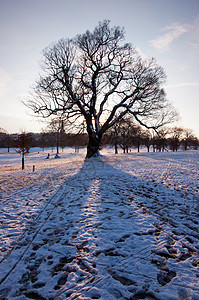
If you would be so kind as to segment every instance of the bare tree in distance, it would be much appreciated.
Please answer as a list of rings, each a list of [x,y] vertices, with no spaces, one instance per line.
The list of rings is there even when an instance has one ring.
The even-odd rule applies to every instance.
[[[170,147],[172,151],[177,151],[180,146],[180,140],[182,136],[183,132],[183,129],[180,127],[172,127],[174,128],[170,128],[169,133],[169,141]]]
[[[183,136],[182,143],[184,147],[184,149],[186,152],[188,148],[191,141],[192,142],[195,138],[195,137],[192,129],[187,128],[183,128]]]
[[[24,160],[24,156],[29,153],[30,148],[31,144],[32,138],[31,134],[29,133],[22,132],[20,135],[19,134],[16,140],[16,148],[17,146],[18,150],[16,150],[16,152],[21,154],[22,156],[22,169],[23,171],[25,167]]]
[[[7,131],[3,128],[0,127],[0,139],[1,143],[5,145],[5,147],[7,147],[9,153],[10,150],[11,145],[12,147],[12,141],[10,136]]]
[[[61,118],[54,118],[50,120],[49,126],[49,130],[50,132],[54,132],[56,135],[56,153],[58,156],[59,152],[60,140],[61,133],[63,129],[63,121],[65,121]]]
[[[139,124],[147,128],[152,128],[157,131],[162,126],[171,122],[175,118],[176,113],[170,102],[166,98],[165,90],[162,87],[166,79],[163,69],[158,65],[154,59],[142,59],[139,55],[135,48],[128,43],[124,43],[124,29],[118,26],[114,27],[110,27],[110,21],[106,20],[99,23],[93,32],[87,30],[85,33],[78,35],[73,39],[62,39],[46,48],[43,52],[44,59],[42,68],[43,72],[38,81],[36,82],[32,96],[25,104],[37,114],[43,117],[60,116],[65,118],[74,124],[85,122],[88,135],[87,158],[99,155],[99,147],[103,134],[119,120],[128,114],[132,115]]]

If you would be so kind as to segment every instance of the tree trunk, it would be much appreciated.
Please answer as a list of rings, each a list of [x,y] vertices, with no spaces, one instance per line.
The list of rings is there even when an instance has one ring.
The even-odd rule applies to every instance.
[[[94,132],[91,134],[89,134],[89,139],[87,147],[87,153],[86,158],[96,157],[100,155],[99,150],[99,146],[101,141],[101,137],[100,137],[96,134]]]
[[[57,146],[56,144],[57,150],[57,154],[59,154],[59,131],[57,131]]]
[[[115,145],[115,154],[118,154],[118,150],[117,143],[113,144]]]
[[[185,142],[185,149],[184,147],[185,151],[187,151],[188,145],[187,139]]]
[[[24,170],[24,153],[22,151],[22,170]]]
[[[114,137],[114,142],[115,150],[115,154],[118,154],[118,134],[117,129],[115,126]]]

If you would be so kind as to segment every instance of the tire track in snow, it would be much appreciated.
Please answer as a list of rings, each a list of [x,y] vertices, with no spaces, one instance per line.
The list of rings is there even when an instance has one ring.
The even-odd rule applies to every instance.
[[[63,195],[65,188],[65,183],[69,180],[65,178],[63,183],[58,187],[57,191],[53,194],[45,205],[38,214],[34,220],[32,220],[30,226],[29,224],[18,238],[14,246],[13,245],[11,249],[9,249],[5,256],[1,259],[0,264],[2,264],[5,260],[9,259],[8,258],[16,248],[20,248],[20,243],[23,238],[24,240],[24,236],[28,235],[29,239],[29,241],[25,244],[25,248],[19,256],[19,258],[13,265],[7,273],[1,278],[0,279],[0,283],[1,285],[10,274],[17,266],[20,261],[21,261],[25,254],[32,244],[34,240],[44,225],[48,220],[56,207],[59,203],[60,200]],[[54,185],[53,178],[50,174],[50,177],[52,187]],[[36,225],[36,222],[43,219],[42,224]],[[30,239],[30,236],[29,231],[35,231],[35,232]],[[2,203],[2,205],[9,204],[9,199],[6,203]],[[52,207],[46,211],[50,204]],[[47,211],[47,215],[45,217],[45,215]],[[79,161],[82,162],[82,160]]]
[[[10,174],[8,178],[6,177],[7,186],[3,185],[3,189],[8,187],[9,193],[2,198],[5,202],[0,201],[0,224],[2,230],[0,236],[1,237],[0,244],[0,263],[11,249],[13,249],[16,244],[24,235],[26,231],[37,218],[39,213],[48,204],[49,200],[66,178],[69,178],[78,171],[84,160],[78,160],[75,165],[71,162],[64,160],[62,166],[58,165],[55,169],[49,168],[39,170],[38,167],[36,172],[32,172],[26,171]]]
[[[42,220],[42,216],[46,211],[47,208],[51,203],[52,207],[50,213],[49,210],[47,216],[43,218],[42,224],[40,224],[38,229],[36,229],[36,232],[35,232],[22,253],[19,258],[14,264],[9,271],[5,274],[3,278],[0,279],[0,284],[2,284],[5,280],[16,267],[18,264],[22,259],[29,248],[40,231],[41,229],[48,220],[56,207],[58,205],[59,201],[62,196],[64,192],[63,185],[59,187],[59,188],[57,191],[50,200],[41,211],[38,215],[36,219],[34,220],[34,224],[40,217]],[[8,253],[0,262],[0,264],[3,263],[4,260],[7,259],[16,248],[21,240],[32,227],[32,225],[30,225],[23,234],[18,240],[17,243]]]

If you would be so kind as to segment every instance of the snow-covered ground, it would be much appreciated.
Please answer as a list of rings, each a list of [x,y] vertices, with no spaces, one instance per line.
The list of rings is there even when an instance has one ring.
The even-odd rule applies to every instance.
[[[114,155],[112,149],[104,149],[100,158],[85,160],[85,149],[81,149],[79,154],[72,149],[65,149],[57,160],[50,150],[32,149],[30,154],[25,158],[25,170],[21,172],[21,157],[13,150],[8,154],[5,149],[0,149],[0,299],[140,299],[199,299],[199,151],[154,153],[145,152]],[[46,159],[47,153],[50,153],[50,158]]]

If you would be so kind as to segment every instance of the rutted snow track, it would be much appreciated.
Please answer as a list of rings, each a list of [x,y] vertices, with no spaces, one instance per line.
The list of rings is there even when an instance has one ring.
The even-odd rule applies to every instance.
[[[32,226],[32,222],[37,220],[38,216],[45,210],[46,206],[51,202],[52,198],[65,180],[77,172],[83,163],[83,159],[75,164],[73,162],[69,162],[65,160],[59,161],[53,167],[50,160],[47,162],[45,168],[40,166],[40,170],[34,173],[28,170],[22,171],[3,172],[0,176],[0,255],[0,262],[3,260],[25,233],[28,227]],[[38,163],[43,163],[43,159]]]
[[[198,212],[196,204],[192,210],[186,204],[186,200],[180,192],[134,177],[119,170],[110,165],[111,159],[105,158],[86,161],[78,173],[67,179],[57,193],[38,217],[35,223],[29,227],[23,237],[7,259],[0,266],[0,296],[4,299],[77,299],[170,299],[185,299],[197,297],[199,293],[199,286],[198,282],[199,250]]]
[[[23,234],[19,237],[15,247],[13,247],[7,252],[6,256],[2,259],[0,263],[3,265],[2,263],[10,256],[12,256],[13,251],[21,248],[21,245],[25,246],[25,250],[24,248],[21,254],[21,251],[20,251],[18,259],[13,261],[13,264],[0,280],[0,284],[2,284],[10,274],[17,266],[18,264],[23,258],[25,254],[29,248],[33,243],[34,240],[44,225],[46,223],[53,212],[56,206],[59,205],[59,200],[63,194],[63,186],[60,186],[60,187],[49,201],[45,206],[40,212],[33,222],[29,226]],[[35,224],[39,223],[39,226]],[[12,261],[12,258],[8,258],[11,259]],[[15,253],[14,256],[16,255]]]

